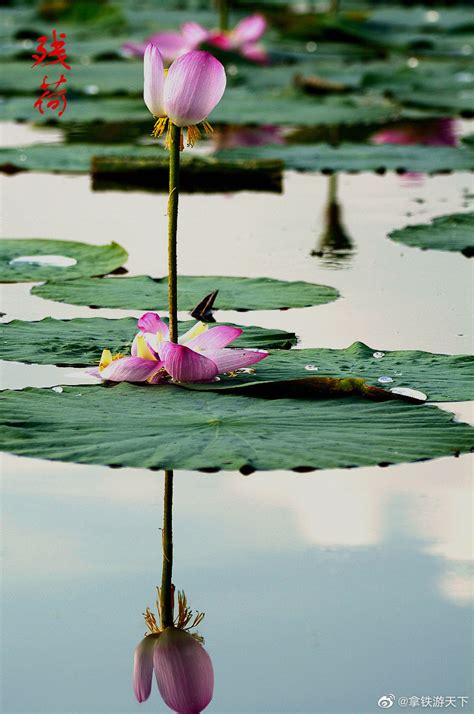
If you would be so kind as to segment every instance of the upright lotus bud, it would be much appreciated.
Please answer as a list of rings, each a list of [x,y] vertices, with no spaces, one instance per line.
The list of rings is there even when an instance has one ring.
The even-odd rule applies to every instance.
[[[206,708],[213,696],[214,678],[212,663],[208,654],[202,645],[189,633],[175,627],[167,627],[157,639],[153,656],[156,679],[160,693],[164,701],[171,709],[179,714],[198,714]]]
[[[205,120],[218,103],[223,95],[226,84],[226,76],[224,68],[220,61],[207,52],[201,51],[192,51],[178,58],[169,69],[164,88],[164,102],[167,115],[174,124],[180,127],[189,127],[200,123]]]
[[[147,107],[152,114],[157,118],[165,115],[164,104],[164,90],[165,78],[163,61],[162,56],[159,50],[153,43],[149,43],[146,48],[144,56],[144,100]]]

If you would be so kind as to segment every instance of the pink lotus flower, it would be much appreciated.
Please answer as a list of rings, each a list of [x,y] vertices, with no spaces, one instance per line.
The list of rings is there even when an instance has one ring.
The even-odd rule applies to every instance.
[[[258,63],[267,63],[268,55],[266,51],[258,42],[264,33],[267,27],[265,18],[258,13],[243,19],[230,32],[210,31],[195,22],[182,23],[180,32],[165,32],[155,33],[144,43],[127,42],[123,45],[123,49],[126,54],[139,57],[144,55],[147,44],[151,43],[157,47],[166,63],[173,62],[182,55],[199,48],[201,44],[206,43],[215,46],[224,51],[238,52],[248,60]]]
[[[223,65],[208,52],[190,51],[173,62],[166,75],[164,70],[163,59],[159,50],[154,44],[150,43],[145,50],[144,63],[144,101],[149,110],[158,120],[155,125],[154,136],[160,136],[171,121],[175,126],[188,128],[188,145],[192,145],[201,133],[195,126],[204,121],[204,129],[211,130],[205,119],[222,98],[226,84],[226,75]]]
[[[254,14],[243,19],[229,32],[220,32],[211,33],[207,39],[207,43],[220,48],[221,50],[238,52],[247,59],[253,62],[263,64],[268,61],[268,55],[266,51],[258,42],[266,30],[267,24],[265,18],[259,14]]]
[[[182,629],[172,626],[157,634],[148,634],[135,650],[133,681],[135,694],[138,701],[142,702],[149,698],[151,690],[153,669],[155,674],[160,694],[168,707],[179,714],[197,714],[207,707],[213,697],[214,677],[211,659],[202,645],[190,634]]]
[[[255,364],[268,356],[268,352],[261,350],[226,348],[229,344],[242,334],[242,330],[236,327],[220,326],[209,328],[206,324],[198,322],[186,333],[180,339],[178,344],[169,341],[169,328],[156,313],[148,312],[142,315],[138,321],[139,332],[134,338],[131,349],[131,356],[117,355],[113,357],[109,350],[103,350],[98,368],[88,371],[92,375],[107,381],[147,382],[151,384],[155,384],[172,381],[177,382],[213,382],[218,374],[230,372]]]

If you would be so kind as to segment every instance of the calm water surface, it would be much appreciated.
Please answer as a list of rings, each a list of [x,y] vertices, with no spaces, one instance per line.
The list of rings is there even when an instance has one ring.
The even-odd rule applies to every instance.
[[[364,714],[380,711],[376,701],[382,696],[470,696],[472,519],[470,456],[416,464],[310,473],[203,474],[177,472],[175,482],[175,584],[187,593],[192,608],[207,612],[201,629],[216,670],[215,698],[207,711],[258,714],[262,712]],[[2,638],[3,713],[105,713],[166,711],[156,690],[146,704],[136,704],[131,687],[132,652],[145,630],[141,612],[153,604],[161,570],[162,473],[71,465],[4,456],[2,470],[3,611]],[[286,175],[284,196],[253,194],[181,197],[180,271],[184,274],[226,274],[307,280],[337,286],[343,297],[330,305],[286,312],[219,313],[223,319],[297,331],[303,347],[344,347],[359,339],[378,349],[416,348],[449,353],[472,351],[469,315],[473,281],[470,261],[456,254],[418,251],[387,240],[386,233],[403,225],[469,207],[465,192],[473,194],[472,175],[462,173],[432,178],[341,174],[338,194],[345,228],[355,247],[349,260],[335,267],[312,255],[321,233],[328,179],[320,175]],[[134,193],[92,194],[88,178],[26,174],[2,179],[6,237],[45,237],[103,243],[114,239],[128,249],[130,273],[165,272],[166,197]],[[30,296],[27,285],[2,286],[4,319],[138,314],[61,305]],[[2,387],[45,386],[86,381],[80,370],[2,363]],[[446,405],[466,421],[473,417],[471,404]]]

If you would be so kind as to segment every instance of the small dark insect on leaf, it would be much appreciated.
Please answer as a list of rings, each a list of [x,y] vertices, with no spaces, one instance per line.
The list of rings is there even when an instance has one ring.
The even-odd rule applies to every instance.
[[[191,316],[197,320],[208,323],[215,322],[215,318],[213,316],[213,306],[219,291],[215,290],[209,294],[202,300],[198,304],[191,312]]]

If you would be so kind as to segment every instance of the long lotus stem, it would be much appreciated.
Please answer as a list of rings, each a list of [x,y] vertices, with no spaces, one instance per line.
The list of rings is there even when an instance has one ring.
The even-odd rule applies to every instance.
[[[180,156],[181,128],[171,122],[169,140],[169,189],[168,212],[168,294],[169,316],[170,342],[178,342],[177,321],[177,229],[179,190]]]
[[[228,0],[217,0],[217,3],[219,15],[219,29],[224,32],[228,30],[229,22]]]
[[[160,595],[161,613],[161,628],[172,627],[174,615],[172,583],[173,547],[172,532],[172,511],[173,489],[173,471],[166,470],[164,480],[164,506],[163,521],[162,544],[163,553],[162,574],[162,578]]]
[[[339,0],[331,0],[330,3],[330,13],[335,16],[337,16],[339,11],[339,4],[340,6]]]

